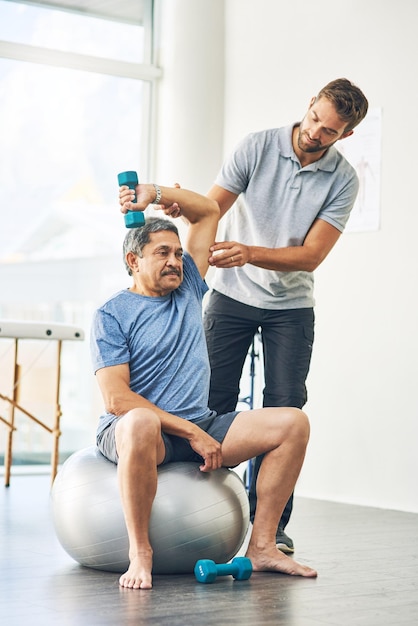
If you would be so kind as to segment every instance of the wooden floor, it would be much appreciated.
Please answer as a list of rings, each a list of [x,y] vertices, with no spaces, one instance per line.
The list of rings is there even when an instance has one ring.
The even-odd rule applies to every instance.
[[[27,476],[13,475],[10,488],[0,487],[0,623],[6,626],[50,626],[158,625],[175,626],[281,625],[292,626],[418,626],[418,515],[300,498],[296,499],[293,516],[288,530],[295,542],[297,559],[318,569],[319,577],[315,580],[295,578],[274,574],[255,574],[247,581],[235,581],[230,577],[219,578],[211,585],[196,583],[193,575],[156,576],[152,591],[121,590],[117,582],[117,575],[81,567],[66,554],[56,539],[49,513],[49,479],[47,475]]]

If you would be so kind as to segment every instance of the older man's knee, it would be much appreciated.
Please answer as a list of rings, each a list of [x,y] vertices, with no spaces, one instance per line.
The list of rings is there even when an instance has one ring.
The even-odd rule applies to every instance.
[[[306,444],[308,443],[310,434],[310,426],[309,419],[306,413],[302,409],[294,408],[292,409],[293,415],[293,427],[298,436],[306,442]]]
[[[159,419],[155,412],[150,409],[144,408],[135,408],[124,415],[117,424],[115,433],[118,444],[130,444],[134,446],[139,446],[157,441],[161,434],[161,424]]]
[[[281,428],[285,428],[285,437],[295,438],[306,443],[307,444],[309,439],[310,429],[309,419],[303,410],[295,407],[289,407],[285,408],[279,408],[278,411],[280,411],[282,420],[281,423]]]

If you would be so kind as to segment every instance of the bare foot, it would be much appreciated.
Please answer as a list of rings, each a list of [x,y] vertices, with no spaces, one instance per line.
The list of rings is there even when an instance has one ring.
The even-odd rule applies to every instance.
[[[130,559],[130,564],[127,572],[120,577],[119,582],[121,587],[133,589],[152,589],[152,577],[151,573],[152,567],[152,554],[139,554]]]
[[[307,566],[300,564],[277,549],[275,545],[261,550],[256,548],[250,544],[248,547],[246,555],[251,561],[253,566],[253,571],[268,571],[297,576],[309,577],[313,578],[317,576],[317,572],[313,569]]]

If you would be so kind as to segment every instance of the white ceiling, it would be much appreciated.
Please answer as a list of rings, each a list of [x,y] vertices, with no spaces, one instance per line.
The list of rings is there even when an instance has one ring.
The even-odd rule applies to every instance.
[[[77,11],[100,17],[111,18],[120,21],[124,21],[138,24],[142,23],[142,19],[144,10],[143,7],[146,0],[40,0],[36,1],[28,0],[22,0],[28,4],[45,5]]]

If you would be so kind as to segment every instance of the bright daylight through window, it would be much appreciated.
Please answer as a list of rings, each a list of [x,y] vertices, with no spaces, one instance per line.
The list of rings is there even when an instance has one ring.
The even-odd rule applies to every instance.
[[[149,110],[154,77],[150,63],[151,0],[138,2],[143,16],[133,24],[29,3],[0,1],[0,202],[2,219],[0,231],[0,318],[23,320],[51,320],[83,326],[87,339],[92,310],[113,289],[112,274],[106,267],[118,268],[124,227],[117,203],[117,173],[131,168],[148,173]],[[81,345],[65,346],[63,355],[61,401],[63,412],[61,450],[71,452],[91,440],[99,409],[95,405],[95,381],[91,371],[87,340]],[[22,440],[26,425],[19,430],[16,446],[22,448],[22,456],[42,454],[44,440],[29,434]],[[4,449],[4,429],[0,427],[0,456]],[[4,348],[0,344],[0,376]]]

